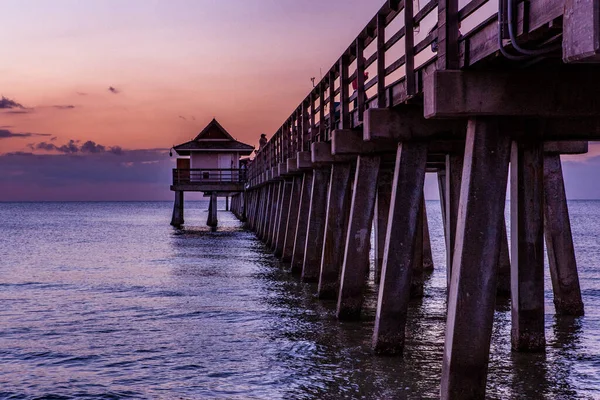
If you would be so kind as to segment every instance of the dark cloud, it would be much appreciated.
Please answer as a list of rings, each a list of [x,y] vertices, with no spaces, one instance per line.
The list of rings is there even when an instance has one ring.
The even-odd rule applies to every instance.
[[[69,109],[73,109],[76,107],[73,105],[54,105],[53,108],[63,110]]]
[[[0,139],[10,138],[14,138],[21,137],[19,138],[38,136],[51,136],[51,134],[35,133],[26,132],[26,133],[17,132],[13,132],[7,129],[0,129]]]
[[[179,115],[179,118],[188,121],[186,120],[188,119],[183,116]]]
[[[75,154],[79,153],[84,154],[98,154],[107,153],[117,155],[121,155],[125,152],[120,146],[105,146],[89,140],[80,145],[79,146],[80,140],[71,140],[67,143],[62,145],[55,145],[54,143],[42,142],[27,146],[33,150],[38,150],[68,154]],[[56,140],[56,136],[50,139],[51,142]]]
[[[120,90],[119,90],[112,86],[111,85],[108,89],[111,93],[116,94],[120,93]]]
[[[76,94],[80,96],[84,96],[88,95],[88,93],[82,92],[76,92]]]
[[[25,109],[25,107],[19,103],[15,102],[15,101],[10,99],[3,96],[2,96],[0,100],[0,109]]]

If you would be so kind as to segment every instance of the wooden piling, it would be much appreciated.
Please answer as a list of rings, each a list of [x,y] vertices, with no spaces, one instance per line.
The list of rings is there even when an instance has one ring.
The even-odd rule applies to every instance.
[[[351,171],[352,165],[349,163],[332,164],[327,199],[327,206],[323,246],[320,269],[318,289],[318,296],[321,298],[327,298],[331,299],[336,297],[338,290],[338,285],[344,254],[342,250],[346,242],[347,225],[351,199]]]
[[[511,294],[512,324],[511,335],[512,349],[520,351],[542,351],[545,345],[544,322],[544,272],[543,199],[543,142],[534,139],[513,142],[511,156],[511,250],[512,254],[511,273]]]
[[[184,224],[184,191],[175,191],[175,197],[171,223],[172,226],[179,227]]]
[[[375,352],[381,354],[402,354],[404,346],[405,330],[413,268],[418,221],[423,192],[427,153],[427,147],[426,143],[406,142],[398,145],[394,174],[387,233],[386,238],[382,273],[379,289],[378,301],[373,338],[373,347]]]
[[[423,246],[423,250],[422,257],[423,261],[422,263],[424,271],[432,271],[434,268],[433,258],[431,244],[428,221],[426,205],[425,200],[423,195],[422,214]]]
[[[288,179],[281,182],[281,194],[280,209],[277,222],[278,225],[276,235],[274,249],[274,254],[277,258],[282,256],[285,242],[285,236],[287,232],[287,224],[290,211],[290,199],[292,194],[293,182]]]
[[[497,262],[500,250],[500,234],[505,201],[510,149],[510,138],[499,130],[496,118],[480,117],[469,119],[467,133],[458,215],[447,316],[444,357],[442,368],[441,399],[484,399],[492,328],[496,296]]]
[[[554,296],[555,309],[557,314],[579,316],[584,314],[584,309],[579,282],[571,229],[560,158],[559,154],[547,154],[544,158],[544,179],[545,201],[544,209],[545,217],[545,236]]]
[[[290,200],[290,204],[288,213],[282,257],[280,258],[285,262],[290,262],[292,258],[294,249],[294,244],[298,221],[298,217],[300,209],[300,205],[302,188],[303,176],[301,175],[293,176],[292,189]]]
[[[394,177],[394,169],[386,168],[381,167],[379,174],[374,219],[374,255],[375,263],[374,280],[376,284],[380,283],[384,254],[385,242],[391,197],[393,177]]]
[[[313,179],[313,172],[312,171],[304,173],[302,180],[302,189],[300,197],[300,205],[296,229],[294,237],[294,247],[291,262],[291,273],[301,273],[303,268],[307,234],[308,230],[309,215],[311,195]]]
[[[327,200],[327,195],[330,173],[330,168],[324,169],[315,169],[313,172],[313,178],[307,231],[302,272],[301,278],[305,281],[317,281],[320,269],[323,244],[325,223]]]
[[[207,226],[212,227],[217,227],[218,223],[217,216],[217,193],[213,191],[210,195],[209,207],[208,214],[207,222]]]
[[[381,160],[381,156],[371,156],[359,155],[357,159],[356,171],[354,181],[351,206],[347,232],[344,257],[341,275],[337,307],[337,317],[344,320],[355,319],[359,318],[362,307],[364,291],[369,271],[369,260],[370,240],[377,189],[377,181]]]

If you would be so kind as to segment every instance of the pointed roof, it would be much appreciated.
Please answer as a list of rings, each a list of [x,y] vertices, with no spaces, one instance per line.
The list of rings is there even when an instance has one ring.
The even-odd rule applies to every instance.
[[[178,155],[187,156],[192,153],[207,152],[235,152],[241,155],[250,155],[254,149],[254,147],[236,140],[222,127],[220,123],[214,119],[192,140],[173,147]]]
[[[203,140],[212,140],[219,139],[236,141],[222,126],[214,117],[211,122],[197,135],[194,141]]]

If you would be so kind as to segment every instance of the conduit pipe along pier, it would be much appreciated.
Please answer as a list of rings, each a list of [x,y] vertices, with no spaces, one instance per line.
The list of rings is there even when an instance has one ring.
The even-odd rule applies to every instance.
[[[492,327],[496,297],[510,293],[512,308],[512,347],[514,351],[543,352],[545,345],[543,288],[545,239],[557,315],[580,315],[584,313],[559,155],[587,153],[587,140],[600,140],[600,76],[598,0],[583,2],[564,0],[500,1],[472,0],[459,9],[457,0],[419,2],[391,0],[386,2],[316,85],[251,161],[245,191],[233,196],[233,211],[304,280],[318,282],[318,296],[337,299],[337,318],[347,320],[360,318],[369,267],[369,241],[374,225],[376,277],[380,289],[372,341],[375,353],[401,355],[405,346],[405,328],[410,297],[423,296],[423,270],[432,266],[423,189],[425,173],[437,173],[442,208],[448,269],[446,337],[440,391],[442,399],[484,398]],[[508,244],[504,214],[507,182],[510,186],[511,240]]]

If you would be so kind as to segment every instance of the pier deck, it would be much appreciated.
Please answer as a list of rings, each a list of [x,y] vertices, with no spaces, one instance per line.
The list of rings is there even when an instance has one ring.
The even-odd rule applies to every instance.
[[[405,344],[405,326],[410,298],[423,296],[423,269],[431,267],[423,194],[424,175],[432,172],[438,176],[446,242],[448,281],[448,306],[444,357],[440,394],[443,399],[484,398],[490,342],[496,296],[510,293],[512,306],[512,345],[514,351],[543,351],[545,344],[543,298],[544,238],[547,244],[557,315],[583,315],[583,310],[559,155],[587,153],[587,140],[600,140],[599,59],[600,27],[596,16],[600,1],[543,0],[494,2],[475,0],[459,5],[458,0],[419,2],[388,0],[311,91],[299,104],[249,165],[247,190],[233,198],[233,211],[305,280],[319,281],[319,296],[337,298],[337,316],[341,319],[360,319],[368,268],[371,230],[375,221],[376,278],[380,288],[372,346],[377,353],[402,355]],[[510,180],[512,241],[507,241],[504,214],[507,184]]]

